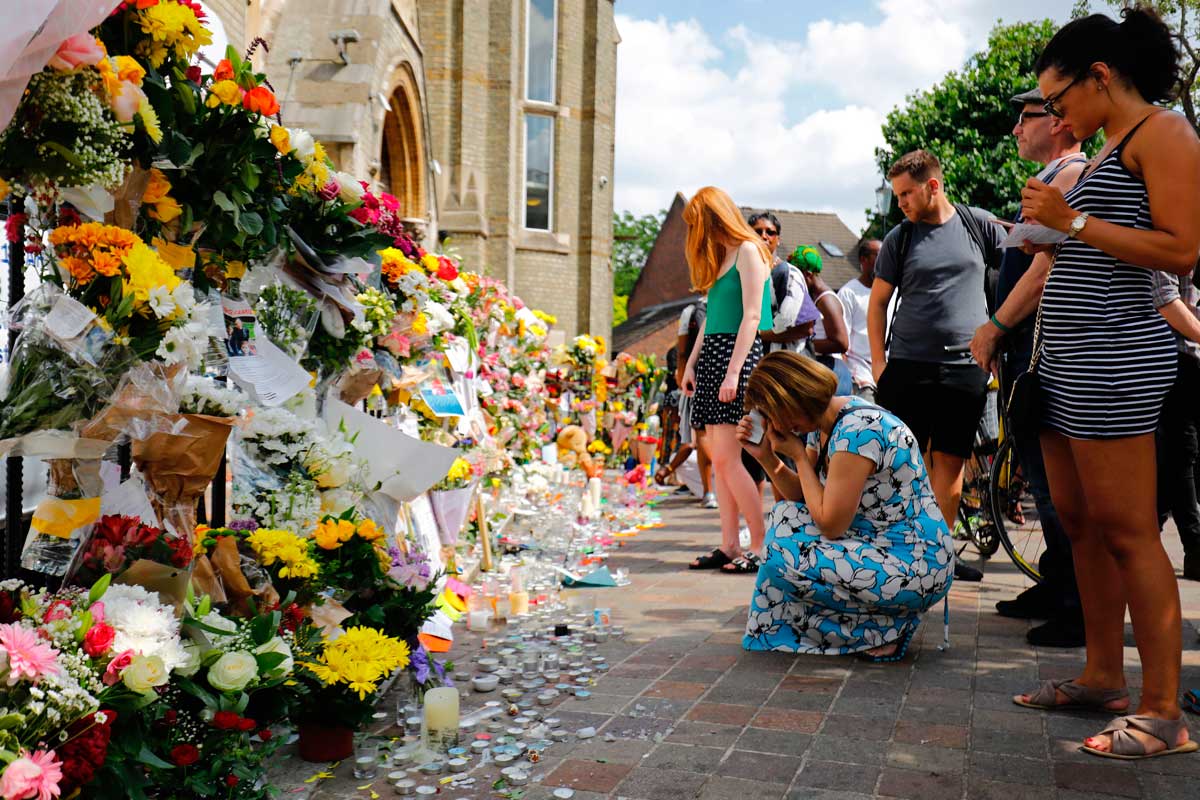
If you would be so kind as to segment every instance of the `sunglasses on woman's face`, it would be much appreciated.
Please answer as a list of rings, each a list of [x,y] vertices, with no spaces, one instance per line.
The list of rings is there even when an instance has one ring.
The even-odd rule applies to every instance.
[[[761,236],[765,236],[774,237],[779,236],[778,231],[768,228],[754,228],[755,232]]]
[[[1061,90],[1045,100],[1043,107],[1045,112],[1055,117],[1060,119],[1064,117],[1064,112],[1058,105],[1062,98],[1076,85],[1085,79],[1086,75],[1077,77]]]

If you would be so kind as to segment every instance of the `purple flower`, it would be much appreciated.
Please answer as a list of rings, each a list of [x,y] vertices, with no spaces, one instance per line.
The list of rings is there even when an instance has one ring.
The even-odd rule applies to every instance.
[[[237,530],[253,532],[259,529],[259,525],[254,519],[244,519],[240,520],[235,520],[229,523],[228,528],[232,530]]]
[[[449,688],[453,688],[454,686],[453,680],[446,674],[445,669],[442,663],[434,659],[433,662],[433,666],[436,673],[443,686]]]
[[[412,652],[410,659],[410,666],[414,673],[418,684],[423,685],[427,683],[430,677],[430,667],[428,654],[423,645],[418,645],[416,649]],[[440,669],[440,665],[435,665]]]
[[[432,575],[432,569],[428,558],[422,551],[412,548],[406,554],[398,548],[394,547],[388,549],[391,559],[391,567],[388,572],[389,576],[398,583],[412,589],[423,590],[427,586]]]

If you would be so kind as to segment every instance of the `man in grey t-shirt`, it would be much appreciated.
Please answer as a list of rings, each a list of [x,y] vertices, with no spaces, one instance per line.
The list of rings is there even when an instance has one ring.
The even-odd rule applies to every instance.
[[[935,156],[919,149],[900,158],[887,173],[907,223],[888,232],[878,257],[868,307],[868,330],[874,375],[878,385],[877,402],[901,418],[916,436],[929,468],[931,484],[946,522],[953,528],[961,498],[964,461],[969,457],[986,400],[987,375],[972,362],[966,350],[977,327],[987,320],[985,249],[998,248],[1002,231],[983,210],[952,205],[945,195],[942,170]],[[897,290],[900,296],[888,352],[885,336],[888,304]],[[960,211],[972,214],[972,220],[962,220]]]

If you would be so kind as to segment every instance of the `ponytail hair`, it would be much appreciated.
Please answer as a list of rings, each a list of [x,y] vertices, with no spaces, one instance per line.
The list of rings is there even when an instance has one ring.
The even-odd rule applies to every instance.
[[[1070,22],[1058,31],[1043,51],[1036,64],[1035,71],[1038,75],[1052,67],[1064,75],[1076,78],[1086,75],[1092,63],[1103,62],[1130,82],[1142,97],[1150,103],[1162,103],[1172,100],[1178,88],[1181,68],[1174,35],[1154,10],[1140,5],[1122,10],[1120,23],[1103,14],[1095,14]]]

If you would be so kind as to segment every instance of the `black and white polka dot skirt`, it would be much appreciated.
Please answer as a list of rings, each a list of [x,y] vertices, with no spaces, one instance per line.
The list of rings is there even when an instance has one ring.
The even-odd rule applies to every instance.
[[[696,388],[692,399],[691,418],[692,427],[699,429],[711,425],[725,424],[736,425],[744,415],[744,393],[748,377],[763,355],[762,341],[756,336],[741,370],[737,395],[734,401],[729,403],[719,402],[718,395],[720,386],[725,377],[733,352],[737,334],[705,334],[701,351],[696,364]]]

